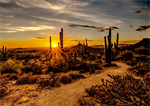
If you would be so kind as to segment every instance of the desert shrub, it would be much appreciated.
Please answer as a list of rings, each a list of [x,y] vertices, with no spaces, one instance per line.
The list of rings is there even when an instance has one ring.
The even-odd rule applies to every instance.
[[[3,59],[3,56],[1,52],[0,54],[0,61],[4,60]]]
[[[8,80],[17,80],[19,77],[19,75],[14,73],[8,73],[1,75],[5,78],[8,78]]]
[[[135,52],[126,50],[121,52],[117,55],[116,59],[127,60],[132,60],[132,59],[134,55],[134,53]]]
[[[85,91],[87,95],[80,99],[78,103],[81,105],[85,105],[88,104],[89,100],[89,98],[94,102],[92,102],[95,106],[95,104],[104,105],[104,104],[107,105],[150,105],[150,99],[149,92],[150,94],[149,83],[145,80],[140,79],[142,78],[137,78],[137,77],[133,75],[128,74],[123,76],[115,75],[107,75],[113,80],[106,80],[106,82],[104,82],[104,79],[101,79],[102,83],[103,84],[99,85],[92,86],[89,88],[85,89]],[[148,78],[147,80],[149,80]]]
[[[74,72],[70,72],[69,75],[73,80],[80,79],[81,78],[85,78],[83,74],[76,73]]]
[[[78,104],[81,106],[95,106],[96,102],[92,99],[94,98],[90,98],[87,100],[83,97],[78,100]]]
[[[90,73],[95,73],[95,69],[94,68],[90,68],[90,72],[89,70]]]
[[[8,78],[4,78],[1,74],[0,76],[0,98],[7,94],[8,87],[5,85],[8,84]]]
[[[73,79],[77,79],[80,78],[80,75],[76,73],[72,73],[74,72],[70,73],[69,72],[69,76]]]
[[[61,83],[68,84],[66,83],[71,83],[72,79],[69,75],[66,75],[64,74],[60,76],[59,82]]]
[[[36,53],[22,52],[24,53],[18,53],[15,55],[17,60],[24,60],[29,59],[40,58],[40,53],[36,52]]]
[[[7,73],[12,73],[21,74],[21,69],[20,71],[21,65],[19,65],[16,61],[12,60],[8,60],[2,63],[1,64],[0,69],[2,74]]]
[[[51,72],[51,71],[55,73],[64,72],[65,72],[69,69],[69,65],[68,62],[63,61],[65,60],[59,59],[61,60],[57,59],[59,60],[53,60],[52,58],[52,60],[48,62],[48,66],[47,67],[49,72]]]
[[[59,87],[60,85],[58,81],[58,78],[56,77],[48,76],[50,77],[40,78],[39,77],[37,84],[41,87],[43,88],[48,87],[48,88],[51,87]]]
[[[76,64],[76,68],[77,70],[84,69],[86,67],[86,63],[85,62],[81,62],[83,63]]]
[[[100,64],[95,64],[94,67],[96,69],[102,69],[102,65]]]
[[[149,73],[149,63],[141,62],[138,63],[130,68],[128,69],[132,72],[134,72],[138,75],[143,75],[147,73],[148,71]]]
[[[22,67],[21,70],[26,73],[28,73],[32,72],[34,74],[42,74],[42,71],[43,67],[41,63],[37,63],[33,62],[34,63],[29,63],[25,66]]]
[[[39,77],[36,75],[25,74],[21,76],[16,82],[16,84],[20,85],[23,84],[31,84],[36,83]]]

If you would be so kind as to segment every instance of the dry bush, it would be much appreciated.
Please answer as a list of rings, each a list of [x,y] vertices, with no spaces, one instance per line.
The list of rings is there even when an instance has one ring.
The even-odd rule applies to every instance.
[[[14,73],[8,73],[1,75],[5,78],[8,78],[8,80],[17,80],[19,77],[19,75]]]
[[[13,60],[9,60],[5,61],[3,64],[2,62],[0,68],[1,74],[8,73],[12,73],[21,74],[21,69],[20,71],[21,65],[17,64],[17,62]]]
[[[84,75],[78,73],[72,72],[71,73],[70,71],[69,76],[74,80],[82,78],[85,78]]]
[[[16,59],[19,60],[24,60],[29,59],[40,58],[40,56],[41,54],[37,52],[36,53],[22,52],[23,53],[19,53],[15,54]]]
[[[53,76],[48,76],[50,77],[39,78],[37,84],[39,84],[39,86],[43,88],[48,87],[48,88],[53,87],[59,87],[60,85],[58,81],[58,78]]]
[[[0,98],[7,94],[7,91],[8,89],[6,85],[8,84],[8,78],[4,78],[1,74],[0,76]]]
[[[130,68],[129,67],[130,72],[132,72],[138,75],[144,75],[148,73],[149,71],[149,63],[145,62],[147,63],[144,62],[140,62],[138,63]]]
[[[59,82],[61,83],[68,84],[66,83],[71,83],[72,82],[72,78],[68,75],[63,74],[63,75],[60,76]]]
[[[33,75],[25,74],[21,76],[16,82],[16,84],[20,85],[21,84],[31,84],[36,83],[39,77],[37,75]]]
[[[96,102],[92,99],[94,98],[88,98],[88,100],[85,99],[84,96],[78,100],[78,104],[81,106],[95,106],[96,104]]]
[[[42,74],[42,71],[43,67],[41,63],[37,63],[33,62],[34,63],[29,63],[25,66],[21,68],[22,71],[26,73],[28,73],[32,72],[34,74]]]
[[[89,97],[91,101],[92,99],[92,103],[97,104],[97,103],[101,105],[150,105],[150,95],[149,83],[148,83],[150,79],[146,77],[144,80],[137,78],[133,75],[128,75],[128,74],[122,77],[118,75],[114,76],[115,75],[107,75],[113,80],[106,80],[106,82],[105,83],[103,78],[102,81],[101,79],[102,83],[101,85],[96,85],[89,88],[85,89],[85,91],[87,94],[87,96],[85,96],[81,99],[80,99],[78,103],[81,105],[87,105],[89,101]]]
[[[134,52],[129,50],[130,51],[126,50],[121,52],[117,55],[116,59],[127,60],[132,60],[132,58],[133,58],[135,53]]]

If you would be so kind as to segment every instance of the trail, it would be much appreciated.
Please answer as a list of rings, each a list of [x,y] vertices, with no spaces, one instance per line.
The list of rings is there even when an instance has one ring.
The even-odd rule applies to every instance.
[[[34,100],[37,101],[33,103],[37,103],[35,104],[42,106],[64,106],[68,105],[66,106],[78,105],[76,104],[78,99],[84,94],[84,88],[90,87],[90,86],[98,84],[101,84],[101,80],[102,78],[105,79],[110,79],[107,75],[107,74],[116,75],[121,75],[125,73],[129,67],[127,64],[119,62],[114,62],[117,64],[118,68],[114,69],[110,68],[110,69],[103,70],[105,71],[101,73],[96,75],[93,75],[87,78],[78,80],[78,81],[71,83],[73,84],[68,84],[60,87],[53,90],[42,91],[39,96],[39,97]]]

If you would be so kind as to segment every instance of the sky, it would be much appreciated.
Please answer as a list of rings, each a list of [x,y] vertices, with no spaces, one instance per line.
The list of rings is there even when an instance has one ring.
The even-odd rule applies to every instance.
[[[150,11],[149,13],[150,8],[149,6],[150,0],[0,0],[0,45],[3,45],[9,48],[24,47],[49,47],[49,36],[53,37],[52,38],[52,45],[57,45],[59,41],[59,33],[63,27],[64,33],[64,46],[69,46],[78,44],[79,40],[82,44],[87,38],[88,42],[88,45],[104,45],[104,36],[107,36],[109,33],[107,29],[110,27],[112,28],[112,42],[115,42],[116,40],[117,33],[119,33],[119,44],[132,44],[137,42],[145,38],[150,38],[150,23],[149,19]]]

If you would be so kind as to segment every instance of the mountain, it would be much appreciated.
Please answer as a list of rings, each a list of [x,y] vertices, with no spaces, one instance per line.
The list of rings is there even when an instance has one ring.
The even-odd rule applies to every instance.
[[[142,40],[135,44],[134,44],[136,48],[142,46],[146,47],[150,47],[150,38],[143,38]]]

